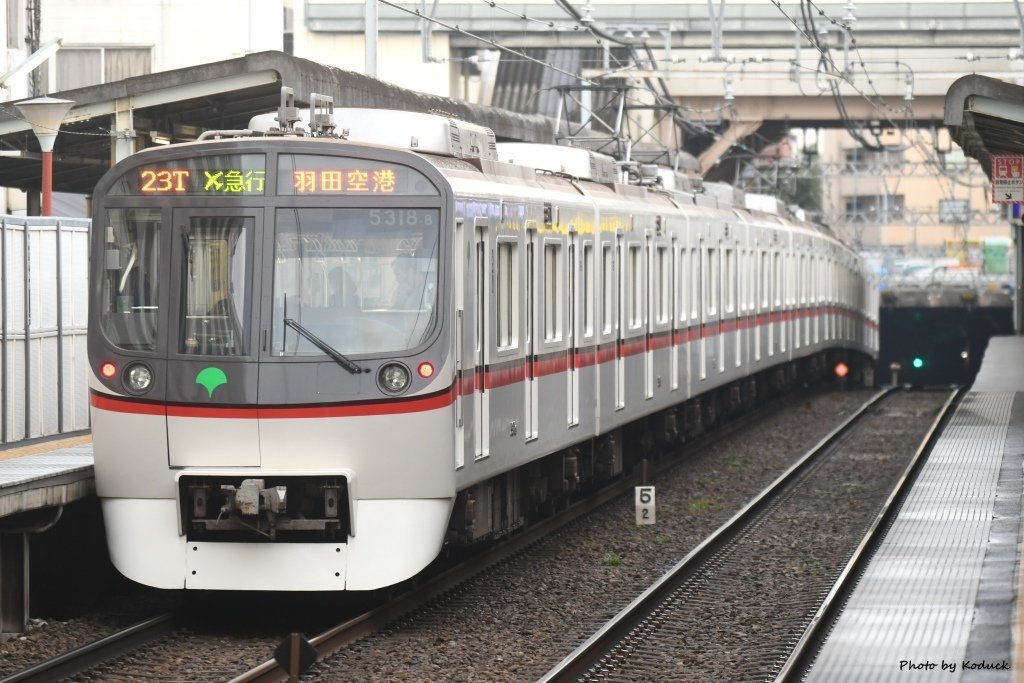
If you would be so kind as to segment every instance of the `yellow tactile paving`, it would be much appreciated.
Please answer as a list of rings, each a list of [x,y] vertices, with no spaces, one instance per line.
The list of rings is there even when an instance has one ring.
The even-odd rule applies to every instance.
[[[0,449],[0,461],[30,455],[48,452],[70,447],[86,444],[91,442],[91,435],[83,435],[56,440],[50,440],[23,446],[16,446],[5,449]]]

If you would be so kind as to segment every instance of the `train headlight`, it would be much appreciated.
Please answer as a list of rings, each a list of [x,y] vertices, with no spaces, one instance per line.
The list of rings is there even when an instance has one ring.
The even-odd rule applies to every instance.
[[[124,383],[129,392],[136,394],[140,394],[145,392],[150,388],[153,377],[152,372],[149,367],[141,363],[137,363],[129,366],[124,373]]]
[[[405,391],[409,384],[410,375],[408,369],[403,365],[396,363],[390,363],[383,366],[378,373],[378,383],[383,390],[388,393],[395,394]]]

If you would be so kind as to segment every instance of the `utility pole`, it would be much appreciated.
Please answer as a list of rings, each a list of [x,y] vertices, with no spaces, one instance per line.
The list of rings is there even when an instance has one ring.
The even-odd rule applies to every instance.
[[[36,53],[40,47],[41,17],[41,0],[28,0],[26,4],[27,23],[26,43],[30,55]],[[29,93],[32,98],[44,94],[44,80],[40,71],[41,66],[31,72],[29,76]]]

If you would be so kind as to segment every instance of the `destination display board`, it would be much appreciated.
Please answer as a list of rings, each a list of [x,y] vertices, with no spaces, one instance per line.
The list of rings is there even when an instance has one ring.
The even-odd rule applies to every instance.
[[[213,155],[163,161],[139,167],[128,172],[111,188],[110,195],[162,196],[243,196],[264,195],[266,191],[266,157],[262,154],[240,154],[236,155]]]
[[[383,163],[379,161],[321,155],[280,155],[278,159],[277,195],[437,195],[438,191],[426,177],[414,169],[400,164]]]

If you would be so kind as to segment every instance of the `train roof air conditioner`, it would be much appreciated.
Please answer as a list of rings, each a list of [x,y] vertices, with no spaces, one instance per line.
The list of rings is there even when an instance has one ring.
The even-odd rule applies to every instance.
[[[359,108],[334,108],[335,131],[349,141],[367,143],[457,158],[476,158],[497,160],[494,133],[489,128],[440,115],[396,110]],[[266,132],[278,126],[276,112],[254,116],[248,127],[255,132]],[[299,109],[296,129],[308,131],[309,109]]]

